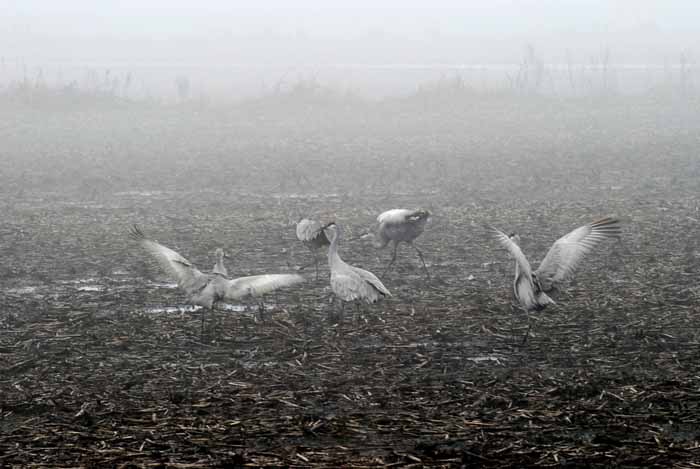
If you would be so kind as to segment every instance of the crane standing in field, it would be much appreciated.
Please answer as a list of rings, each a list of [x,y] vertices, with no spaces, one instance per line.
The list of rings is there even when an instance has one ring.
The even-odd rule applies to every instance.
[[[509,252],[515,260],[515,276],[513,284],[513,290],[514,296],[520,306],[526,313],[543,310],[550,304],[556,304],[547,294],[561,286],[564,282],[573,278],[576,269],[584,256],[595,248],[598,243],[606,239],[619,237],[621,233],[620,222],[616,219],[608,217],[583,225],[560,238],[554,243],[537,269],[533,271],[528,261],[519,246],[520,239],[517,234],[506,235],[498,229],[492,228],[496,237]],[[529,315],[528,317],[528,334],[529,336]]]
[[[391,209],[380,214],[377,218],[378,226],[375,234],[369,234],[364,237],[373,239],[375,247],[381,249],[391,242],[393,243],[393,250],[391,260],[382,273],[382,278],[387,273],[396,260],[397,254],[397,250],[399,243],[404,242],[412,246],[416,251],[421,261],[428,280],[430,280],[430,275],[424,260],[421,250],[414,244],[414,240],[423,233],[426,224],[431,214],[426,210]]]
[[[352,266],[343,261],[338,253],[338,243],[342,232],[339,226],[332,222],[323,228],[330,236],[330,245],[328,253],[328,260],[331,273],[330,283],[332,291],[341,300],[341,321],[345,302],[353,301],[359,306],[359,302],[363,301],[369,304],[375,303],[387,296],[391,296],[390,292],[375,275],[366,270]]]
[[[317,255],[317,251],[331,244],[320,222],[304,218],[296,224],[296,237],[311,251],[313,258],[313,263],[315,267],[316,277],[317,281],[319,277],[319,263]],[[301,267],[300,270],[306,267],[311,264],[306,265]]]
[[[190,303],[211,310],[217,302],[225,300],[236,300],[248,297],[256,298],[282,287],[290,286],[303,282],[303,277],[293,274],[259,275],[229,279],[226,274],[226,269],[223,265],[224,253],[222,249],[217,250],[218,261],[211,273],[202,273],[189,261],[176,252],[146,237],[139,227],[135,225],[130,230],[130,237],[139,243],[159,264],[162,269],[171,277],[177,281],[178,287],[186,292]],[[204,311],[202,311],[202,336],[204,331]]]

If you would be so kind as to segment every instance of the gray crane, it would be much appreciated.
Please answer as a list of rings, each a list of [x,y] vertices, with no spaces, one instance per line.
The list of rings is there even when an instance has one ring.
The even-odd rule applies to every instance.
[[[324,231],[321,223],[317,221],[303,218],[296,225],[296,237],[310,250],[313,257],[313,263],[315,267],[316,277],[317,281],[319,277],[319,263],[317,255],[317,251],[331,244]],[[312,264],[308,264],[301,267],[300,270],[305,268]]]
[[[355,302],[358,306],[361,301],[372,305],[387,296],[391,296],[390,292],[375,275],[366,270],[352,266],[343,261],[338,252],[338,244],[342,231],[340,226],[332,222],[323,227],[329,237],[331,243],[328,252],[328,260],[331,273],[330,282],[332,291],[341,302],[341,320],[345,302]]]
[[[585,255],[594,249],[598,243],[606,239],[617,238],[621,235],[620,222],[616,219],[608,217],[581,226],[555,241],[538,268],[533,271],[528,261],[519,246],[520,237],[514,233],[507,235],[496,228],[492,228],[496,237],[507,250],[515,260],[515,276],[513,284],[513,290],[514,296],[520,306],[526,313],[542,310],[551,304],[556,303],[546,294],[558,288],[565,282],[573,278],[576,269]]]
[[[430,281],[430,275],[424,260],[421,250],[414,244],[414,240],[423,233],[426,224],[431,214],[426,210],[391,209],[380,214],[377,218],[378,226],[375,233],[366,234],[363,238],[369,238],[373,240],[375,247],[381,249],[387,246],[390,242],[393,243],[393,251],[391,260],[382,273],[383,278],[397,259],[397,250],[399,243],[403,242],[413,247],[416,251],[421,261],[427,277]]]
[[[214,269],[211,273],[202,273],[189,261],[176,252],[145,236],[139,227],[135,225],[130,230],[130,237],[139,243],[158,263],[163,270],[171,277],[177,281],[178,287],[185,291],[191,304],[198,305],[211,310],[217,302],[227,300],[236,300],[248,297],[258,298],[264,294],[280,288],[295,285],[304,281],[302,276],[295,274],[285,274],[259,275],[229,279],[226,274],[226,270],[223,264],[224,250],[216,251],[219,258]],[[202,316],[202,335],[204,330],[204,310]]]

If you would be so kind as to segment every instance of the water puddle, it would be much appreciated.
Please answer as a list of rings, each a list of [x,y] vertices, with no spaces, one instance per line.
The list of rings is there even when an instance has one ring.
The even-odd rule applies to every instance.
[[[77,291],[86,292],[97,292],[105,290],[105,287],[101,285],[85,285],[77,288]]]
[[[6,290],[6,292],[10,294],[14,294],[25,295],[35,293],[37,292],[37,287],[33,286],[25,286],[23,287],[11,288]]]
[[[165,282],[148,282],[148,285],[153,287],[160,288],[171,289],[175,289],[178,287],[177,283]]]
[[[190,305],[180,305],[176,306],[167,306],[146,308],[145,313],[176,313],[195,312],[204,309],[200,306]],[[215,311],[220,311],[240,313],[247,312],[258,312],[258,305],[250,306],[239,304],[229,304],[225,303],[223,304],[219,304],[215,307]],[[278,306],[273,304],[265,304],[265,310],[269,311],[275,310]]]
[[[181,305],[177,306],[155,307],[145,309],[145,313],[176,313],[195,312],[201,310],[202,308],[201,306],[187,305]]]

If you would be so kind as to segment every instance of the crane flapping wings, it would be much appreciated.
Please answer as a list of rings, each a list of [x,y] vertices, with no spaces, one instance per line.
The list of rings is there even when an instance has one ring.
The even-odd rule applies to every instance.
[[[262,295],[284,287],[295,285],[304,281],[304,278],[299,275],[293,274],[269,274],[267,275],[258,275],[238,278],[228,281],[224,294],[224,299],[233,300],[243,298],[247,296],[258,297]]]
[[[175,251],[168,248],[151,239],[147,238],[138,226],[134,224],[129,232],[130,237],[136,241],[155,259],[163,270],[178,283],[178,286],[188,292],[198,286],[206,276],[199,271],[192,263]]]
[[[494,227],[490,227],[493,231],[497,240],[504,246],[515,260],[518,267],[518,273],[515,280],[514,287],[517,296],[522,303],[528,307],[537,304],[537,300],[535,290],[535,286],[532,279],[532,270],[529,262],[517,243],[507,235]]]
[[[532,269],[528,260],[516,242],[503,232],[493,227],[489,227],[495,234],[496,239],[505,247],[518,264],[520,270],[527,278],[531,278]]]
[[[535,273],[540,281],[543,290],[548,291],[565,281],[572,278],[577,267],[585,255],[595,248],[598,243],[606,239],[619,237],[621,233],[619,220],[607,217],[600,220],[589,223],[574,230],[557,240],[551,247]]]

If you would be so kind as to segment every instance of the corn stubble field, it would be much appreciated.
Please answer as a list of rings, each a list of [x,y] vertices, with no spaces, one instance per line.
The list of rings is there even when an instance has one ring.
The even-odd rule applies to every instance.
[[[426,96],[373,103],[322,99],[262,101],[227,107],[136,103],[16,104],[3,105],[0,249],[0,467],[369,467],[475,466],[494,467],[697,467],[700,462],[700,293],[699,106],[694,100],[613,97],[564,100],[467,95],[456,99]],[[381,211],[397,207],[425,207],[434,215],[419,240],[433,278],[427,282],[416,254],[402,245],[396,269],[382,279],[394,296],[353,316],[347,307],[344,323],[332,322],[327,262],[323,259],[320,281],[305,269],[306,284],[268,296],[264,320],[252,312],[218,311],[208,317],[204,337],[200,336],[200,310],[185,309],[185,298],[126,235],[132,223],[206,270],[213,265],[215,247],[227,249],[231,275],[293,272],[312,258],[294,237],[294,223],[301,215],[336,221],[347,229],[339,250],[346,261],[379,274],[391,256],[359,239]],[[559,304],[533,316],[531,337],[523,344],[527,318],[510,307],[513,265],[483,225],[520,233],[524,251],[536,265],[554,240],[577,226],[609,214],[624,221],[621,241],[605,243],[585,261],[574,282],[556,297]]]

